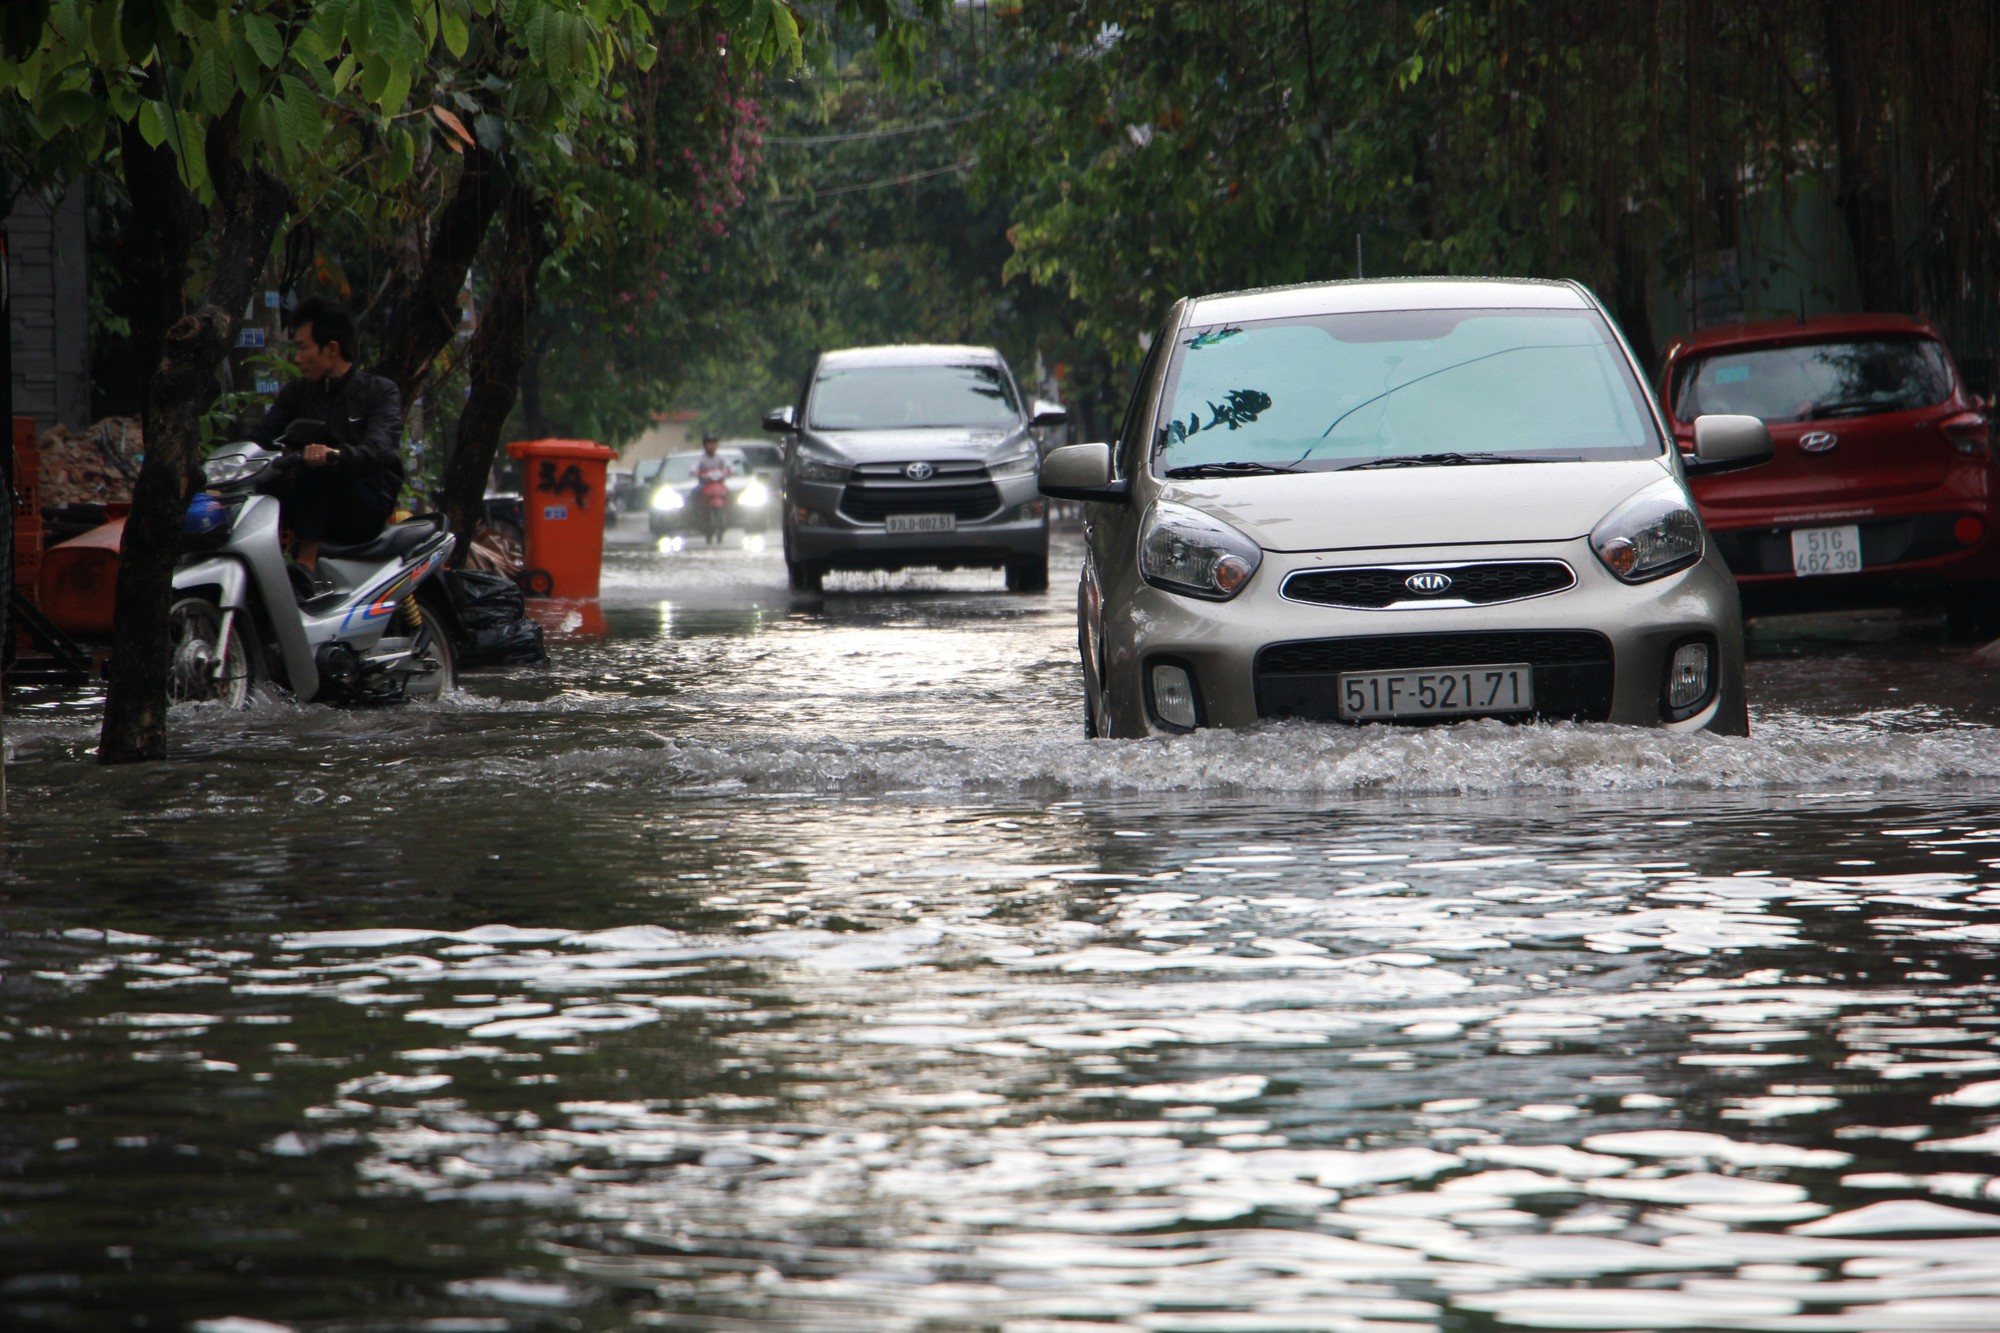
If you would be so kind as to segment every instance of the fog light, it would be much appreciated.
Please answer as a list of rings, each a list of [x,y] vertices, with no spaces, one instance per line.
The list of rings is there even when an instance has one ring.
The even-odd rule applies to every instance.
[[[1044,502],[1040,500],[1035,500],[1021,506],[1019,512],[1021,520],[1033,520],[1042,517],[1044,510]]]
[[[1979,518],[1972,516],[1965,516],[1958,519],[1954,527],[1955,538],[1961,545],[1970,546],[1975,544],[1983,537],[1984,527],[1983,523]]]
[[[1677,711],[1689,709],[1709,694],[1712,654],[1709,645],[1703,642],[1681,644],[1675,651],[1669,669],[1667,695],[1669,707]]]
[[[1191,730],[1197,725],[1193,686],[1187,671],[1178,665],[1159,664],[1152,667],[1151,676],[1155,716],[1169,725]]]
[[[797,525],[804,527],[820,527],[829,526],[826,516],[819,512],[802,507],[796,507],[794,513],[794,518]]]

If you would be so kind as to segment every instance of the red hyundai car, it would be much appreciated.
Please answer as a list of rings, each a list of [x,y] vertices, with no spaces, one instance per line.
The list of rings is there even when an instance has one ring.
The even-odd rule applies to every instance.
[[[1846,315],[1745,323],[1712,328],[1669,345],[1663,362],[1661,398],[1681,449],[1691,452],[1695,417],[1710,413],[1754,414],[1768,423],[1776,454],[1768,466],[1690,479],[1691,489],[1710,534],[1737,578],[1747,613],[1942,603],[1954,628],[1979,632],[2000,621],[2000,490],[1985,403],[1965,389],[1946,345],[1926,322],[1896,315]]]

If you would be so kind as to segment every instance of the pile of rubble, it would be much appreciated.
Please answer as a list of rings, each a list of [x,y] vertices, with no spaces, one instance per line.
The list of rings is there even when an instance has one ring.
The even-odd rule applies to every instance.
[[[109,417],[82,431],[58,425],[40,436],[39,504],[45,508],[58,508],[69,505],[129,502],[145,446],[141,424],[137,418]]]

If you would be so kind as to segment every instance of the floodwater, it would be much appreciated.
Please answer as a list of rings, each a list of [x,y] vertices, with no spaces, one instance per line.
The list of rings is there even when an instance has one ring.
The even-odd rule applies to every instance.
[[[2000,682],[1926,623],[1885,617],[1757,626],[1750,740],[1682,737],[1604,727],[1275,728],[1155,742],[1084,742],[1073,667],[1074,546],[1064,546],[1048,597],[1011,597],[986,573],[838,579],[825,601],[793,605],[774,553],[730,548],[609,554],[601,636],[581,624],[542,670],[478,677],[440,705],[354,713],[265,702],[246,715],[180,709],[171,763],[99,769],[91,699],[16,696],[5,722],[9,800],[0,857],[0,1328],[221,1333],[665,1329],[959,1333],[1477,1333],[1506,1329],[1851,1331],[2000,1330]]]

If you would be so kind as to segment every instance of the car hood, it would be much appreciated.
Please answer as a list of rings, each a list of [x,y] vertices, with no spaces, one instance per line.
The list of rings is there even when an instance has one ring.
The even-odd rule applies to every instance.
[[[1162,498],[1199,508],[1235,526],[1265,549],[1278,552],[1567,540],[1587,535],[1619,502],[1673,474],[1664,459],[1640,460],[1447,466],[1171,481],[1159,492]]]
[[[1027,440],[1028,429],[1025,424],[1004,428],[921,428],[892,430],[806,431],[802,439],[820,450],[831,451],[855,463],[911,461],[919,459],[931,461],[980,461]]]

